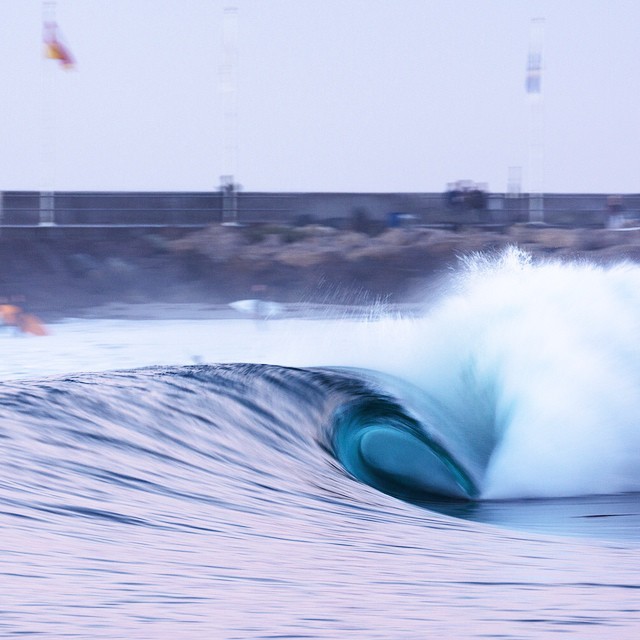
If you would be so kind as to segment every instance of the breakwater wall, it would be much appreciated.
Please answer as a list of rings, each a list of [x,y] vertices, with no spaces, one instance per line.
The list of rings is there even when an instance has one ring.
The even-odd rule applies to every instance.
[[[61,192],[5,191],[0,194],[0,227],[30,227],[45,224],[89,226],[139,226],[200,227],[223,222],[293,224],[323,223],[339,226],[357,218],[387,223],[395,219],[418,225],[505,225],[526,222],[530,219],[530,199],[527,194],[487,194],[484,209],[448,206],[445,193],[315,193],[237,192],[232,194],[217,192]],[[598,227],[607,223],[607,194],[545,194],[542,201],[544,222],[552,226],[581,227]],[[628,194],[622,198],[622,214],[631,217],[640,217],[640,194]]]

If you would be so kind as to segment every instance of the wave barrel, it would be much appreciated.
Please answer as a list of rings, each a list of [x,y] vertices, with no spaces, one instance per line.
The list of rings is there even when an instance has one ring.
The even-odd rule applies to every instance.
[[[387,493],[408,500],[417,501],[438,496],[457,499],[472,499],[479,493],[473,482],[465,471],[441,445],[433,440],[416,420],[403,412],[401,408],[389,399],[369,397],[340,408],[335,417],[334,446],[336,455],[347,470],[358,479]]]

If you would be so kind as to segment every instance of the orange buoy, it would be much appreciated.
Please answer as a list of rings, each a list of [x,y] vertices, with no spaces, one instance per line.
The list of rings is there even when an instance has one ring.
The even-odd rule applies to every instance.
[[[27,313],[21,313],[18,318],[18,327],[23,333],[27,333],[38,336],[48,335],[48,332],[42,322],[35,315]]]
[[[0,316],[5,324],[12,326],[18,326],[18,316],[22,313],[22,309],[16,305],[6,304],[0,304]]]
[[[13,326],[17,328],[22,332],[38,336],[48,335],[48,332],[41,320],[36,316],[32,314],[26,313],[18,306],[9,304],[0,304],[0,318],[5,325],[9,326]]]

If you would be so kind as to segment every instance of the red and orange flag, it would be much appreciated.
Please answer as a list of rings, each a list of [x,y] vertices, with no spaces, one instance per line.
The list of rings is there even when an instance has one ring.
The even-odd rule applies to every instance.
[[[67,46],[63,44],[58,26],[55,22],[45,22],[43,32],[43,38],[45,46],[45,57],[50,59],[59,60],[63,68],[70,69],[74,67],[75,61]]]

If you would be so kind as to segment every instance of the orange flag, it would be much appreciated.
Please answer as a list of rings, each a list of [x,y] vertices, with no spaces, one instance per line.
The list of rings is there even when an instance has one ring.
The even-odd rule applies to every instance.
[[[62,42],[58,26],[55,22],[44,22],[43,38],[45,46],[45,57],[52,59],[59,60],[63,68],[70,69],[74,67],[75,61],[69,50]]]

